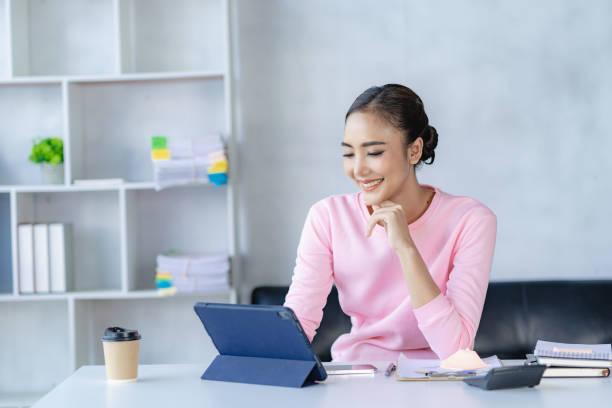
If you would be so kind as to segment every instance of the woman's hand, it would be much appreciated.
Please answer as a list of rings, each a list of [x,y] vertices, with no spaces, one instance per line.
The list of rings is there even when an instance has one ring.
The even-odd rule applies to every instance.
[[[366,230],[366,237],[370,237],[372,231],[376,224],[383,226],[387,234],[388,240],[391,247],[396,252],[402,249],[412,248],[415,246],[410,234],[405,213],[402,206],[391,201],[384,201],[379,205],[372,206],[374,210],[368,222]]]

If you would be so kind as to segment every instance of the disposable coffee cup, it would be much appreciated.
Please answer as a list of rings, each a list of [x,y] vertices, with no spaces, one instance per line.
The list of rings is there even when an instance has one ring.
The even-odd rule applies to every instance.
[[[102,338],[107,379],[113,381],[133,381],[137,379],[138,373],[138,365],[139,345],[141,337],[137,330],[127,329],[119,327],[110,327],[105,330],[104,336]]]

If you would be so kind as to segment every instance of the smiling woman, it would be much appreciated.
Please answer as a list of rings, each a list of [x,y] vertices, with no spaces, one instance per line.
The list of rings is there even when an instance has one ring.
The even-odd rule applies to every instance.
[[[390,84],[367,89],[354,102],[346,114],[344,138],[342,142],[344,171],[360,189],[359,193],[327,197],[313,205],[307,217],[300,241],[294,274],[285,305],[293,309],[310,339],[314,336],[322,318],[322,310],[333,282],[337,286],[341,306],[352,322],[352,332],[339,337],[331,348],[333,361],[395,361],[401,352],[411,356],[445,358],[460,349],[472,348],[483,307],[495,245],[496,217],[486,206],[471,198],[450,195],[436,187],[418,184],[414,169],[422,163],[433,164],[439,134],[430,125],[421,100],[412,90],[401,85]]]

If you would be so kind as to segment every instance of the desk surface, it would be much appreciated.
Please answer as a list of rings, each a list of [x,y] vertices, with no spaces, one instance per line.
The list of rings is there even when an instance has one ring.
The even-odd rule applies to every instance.
[[[385,364],[376,363],[380,372],[373,376],[329,376],[325,382],[305,387],[301,389],[208,381],[199,379],[206,367],[197,365],[141,365],[137,382],[119,383],[108,383],[105,378],[105,366],[86,366],[81,368],[35,404],[34,408],[55,407],[133,407],[137,406],[156,407],[276,407],[367,407],[397,407],[401,406],[424,407],[446,406],[451,407],[551,407],[555,408],[585,406],[602,406],[612,401],[612,380],[608,378],[568,379],[543,379],[538,387],[507,390],[485,391],[457,381],[441,382],[400,382],[382,374]]]

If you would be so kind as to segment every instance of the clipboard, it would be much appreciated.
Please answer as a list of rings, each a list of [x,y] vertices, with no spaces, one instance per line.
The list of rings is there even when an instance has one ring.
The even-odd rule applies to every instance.
[[[308,339],[293,311],[288,307],[265,305],[243,305],[199,302],[193,307],[219,353],[203,374],[201,379],[209,380],[292,387],[299,387],[326,379],[327,374],[318,357],[314,352]]]
[[[439,369],[440,360],[428,359],[410,359],[401,354],[396,364],[398,368],[395,373],[395,379],[398,381],[462,381],[473,376],[482,375],[486,374],[491,368],[502,367],[501,361],[495,355],[482,360],[492,366],[483,370],[473,370],[473,374],[464,374],[457,372],[448,371],[446,376],[431,376],[426,374],[426,372]]]

